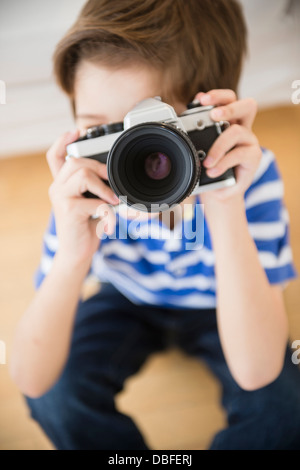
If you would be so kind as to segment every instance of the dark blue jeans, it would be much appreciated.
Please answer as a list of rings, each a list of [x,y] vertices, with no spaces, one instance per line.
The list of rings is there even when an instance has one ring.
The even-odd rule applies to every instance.
[[[49,392],[37,399],[26,398],[33,417],[40,425],[58,449],[69,449],[140,450],[148,448],[140,432],[131,418],[117,411],[115,407],[114,397],[122,389],[125,379],[138,371],[150,353],[164,350],[171,345],[177,345],[187,353],[205,361],[223,386],[222,403],[227,412],[229,426],[214,437],[210,449],[300,449],[300,370],[291,362],[291,350],[287,350],[285,365],[279,378],[268,386],[251,392],[242,390],[233,379],[226,364],[222,351],[217,330],[215,310],[186,310],[158,308],[153,306],[135,306],[110,285],[104,284],[100,293],[80,304],[77,313],[69,358],[61,377]],[[270,343],[270,354],[276,345]]]

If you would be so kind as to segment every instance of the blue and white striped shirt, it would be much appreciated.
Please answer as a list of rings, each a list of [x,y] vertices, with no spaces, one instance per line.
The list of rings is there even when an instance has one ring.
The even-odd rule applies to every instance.
[[[116,234],[126,233],[127,237],[104,238],[93,258],[90,273],[102,282],[110,282],[122,293],[133,302],[139,304],[149,304],[167,307],[203,309],[216,307],[215,255],[212,249],[209,231],[204,216],[202,220],[203,236],[196,249],[186,249],[187,243],[191,238],[187,240],[186,231],[181,228],[182,238],[170,237],[170,232],[159,219],[146,220],[140,223],[140,235],[143,231],[149,236],[136,238],[130,235],[130,222],[117,214]],[[288,214],[283,202],[283,186],[274,156],[269,150],[263,149],[262,159],[251,185],[245,193],[245,205],[249,231],[257,247],[259,259],[271,284],[283,284],[288,280],[296,277],[289,240],[289,225]],[[43,252],[40,265],[35,277],[35,284],[37,289],[51,268],[53,258],[58,247],[54,218],[51,214],[49,225],[44,237]],[[196,217],[196,210],[201,205],[197,204],[189,220],[182,222],[191,224],[189,233],[193,232],[192,228]]]

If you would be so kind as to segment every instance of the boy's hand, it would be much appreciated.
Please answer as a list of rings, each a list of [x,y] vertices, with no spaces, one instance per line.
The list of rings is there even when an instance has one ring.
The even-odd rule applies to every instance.
[[[73,131],[67,132],[60,136],[54,143],[47,152],[46,157],[50,170],[54,179],[65,162],[65,158],[67,154],[66,147],[73,142],[79,138],[80,133],[78,129],[76,129]]]
[[[237,100],[236,94],[231,90],[212,90],[207,93],[198,93],[195,98],[203,105],[213,105],[217,107],[211,111],[211,118],[216,121],[229,121],[231,126],[222,133],[214,143],[209,151],[208,155],[204,162],[209,177],[217,177],[230,168],[235,167],[236,184],[232,187],[201,194],[202,201],[208,202],[213,199],[222,201],[227,200],[236,195],[243,195],[252,182],[255,173],[259,165],[261,157],[261,150],[257,139],[251,130],[252,126],[257,110],[257,104],[252,98]]]
[[[92,159],[84,158],[71,158],[67,161],[60,161],[65,152],[65,140],[63,135],[48,152],[49,164],[55,176],[54,181],[49,189],[49,195],[53,207],[59,244],[58,252],[69,262],[76,264],[85,261],[89,262],[99,245],[99,230],[97,237],[96,229],[99,219],[93,220],[90,216],[97,215],[104,218],[106,223],[101,224],[107,234],[113,233],[115,219],[113,211],[109,204],[115,205],[119,202],[110,187],[104,183],[103,179],[107,180],[106,165]],[[88,190],[101,199],[85,198],[82,194]]]

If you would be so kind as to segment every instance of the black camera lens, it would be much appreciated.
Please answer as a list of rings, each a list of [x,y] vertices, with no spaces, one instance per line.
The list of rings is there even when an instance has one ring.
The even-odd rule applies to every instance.
[[[163,153],[159,152],[155,152],[146,156],[144,164],[146,173],[151,179],[158,180],[166,178],[170,174],[171,168],[171,161],[169,157]]]
[[[199,180],[200,162],[195,149],[192,143],[186,134],[171,125],[163,123],[145,123],[132,127],[122,133],[114,143],[109,153],[107,161],[107,167],[109,183],[114,191],[121,199],[126,195],[128,205],[141,204],[150,212],[160,205],[170,206],[184,200],[192,191]]]

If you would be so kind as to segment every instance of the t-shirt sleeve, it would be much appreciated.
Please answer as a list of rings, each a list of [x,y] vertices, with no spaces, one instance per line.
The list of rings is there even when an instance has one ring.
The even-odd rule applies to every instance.
[[[56,234],[56,230],[54,214],[51,212],[49,220],[48,226],[44,234],[42,248],[42,253],[40,263],[34,275],[34,283],[35,289],[38,289],[42,283],[44,279],[49,272],[51,268],[55,254],[57,250],[58,246],[58,239]]]
[[[283,201],[284,191],[283,183],[273,153],[266,149],[262,149],[263,154],[260,165],[255,175],[252,183],[245,194],[245,198],[246,214],[251,235],[257,247],[260,261],[271,284],[284,284],[289,280],[297,277],[297,273],[293,263],[293,259],[289,236],[289,217],[288,212]]]

